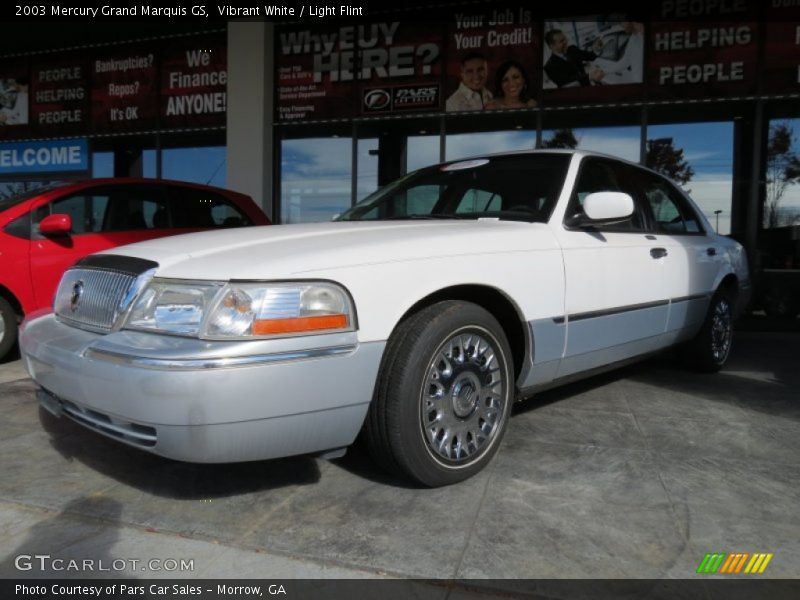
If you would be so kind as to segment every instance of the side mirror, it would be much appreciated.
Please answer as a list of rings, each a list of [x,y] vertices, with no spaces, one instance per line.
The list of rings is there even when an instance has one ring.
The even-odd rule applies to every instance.
[[[634,211],[634,204],[633,199],[629,194],[622,192],[612,192],[597,192],[588,194],[583,202],[583,215],[575,215],[568,220],[568,225],[574,227],[580,227],[612,224],[624,221],[630,218]]]
[[[66,214],[54,214],[46,217],[39,223],[39,230],[43,235],[54,236],[69,235],[72,230],[72,220],[70,215]]]

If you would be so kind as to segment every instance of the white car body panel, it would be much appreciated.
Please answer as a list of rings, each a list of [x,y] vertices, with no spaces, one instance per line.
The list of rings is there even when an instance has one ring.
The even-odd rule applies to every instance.
[[[212,232],[207,236],[188,235],[162,239],[155,243],[129,245],[115,250],[115,254],[145,258],[159,262],[158,277],[182,279],[217,280],[255,279],[268,280],[329,279],[344,285],[355,301],[359,323],[359,341],[386,340],[400,317],[419,300],[443,288],[461,285],[485,285],[497,289],[518,304],[522,318],[528,321],[563,314],[564,277],[560,249],[550,227],[544,224],[488,219],[473,221],[443,221],[324,223],[279,226]],[[557,294],[536,294],[541,289],[560,290]]]

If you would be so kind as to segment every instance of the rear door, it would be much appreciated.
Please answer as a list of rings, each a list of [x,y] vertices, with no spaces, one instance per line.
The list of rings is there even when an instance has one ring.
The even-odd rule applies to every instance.
[[[638,191],[635,168],[612,160],[588,156],[582,162],[566,214],[567,218],[582,211],[582,203],[589,193],[605,191],[626,192],[634,198],[635,210],[631,218],[621,223],[589,229],[570,228],[566,225],[554,228],[562,246],[566,280],[565,318],[567,323],[567,339],[564,356],[558,371],[559,378],[648,352],[662,346],[668,308],[667,292],[663,282],[664,262],[651,233],[648,212]]]
[[[654,235],[668,254],[665,258],[663,284],[666,288],[670,304],[667,328],[667,334],[671,342],[694,335],[703,322],[716,279],[721,267],[724,252],[717,242],[715,234],[705,231],[703,224],[690,204],[673,184],[661,176],[651,172],[640,170],[640,183],[642,192],[652,216]]]

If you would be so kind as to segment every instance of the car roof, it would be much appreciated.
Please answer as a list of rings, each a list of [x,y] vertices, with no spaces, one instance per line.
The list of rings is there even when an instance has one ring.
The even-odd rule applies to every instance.
[[[201,189],[206,189],[229,193],[239,194],[238,192],[214,186],[192,182],[157,178],[133,177],[113,177],[109,178],[101,178],[83,179],[63,182],[65,186],[70,185],[95,185],[118,184],[164,184]]]
[[[607,159],[626,164],[652,173],[670,179],[666,175],[644,165],[621,157],[590,150],[580,149],[565,149],[561,148],[547,149],[540,149],[520,150],[470,156],[448,161],[440,164],[451,164],[473,160],[488,159],[499,157],[534,155],[555,154],[575,156],[581,159],[591,157]]]

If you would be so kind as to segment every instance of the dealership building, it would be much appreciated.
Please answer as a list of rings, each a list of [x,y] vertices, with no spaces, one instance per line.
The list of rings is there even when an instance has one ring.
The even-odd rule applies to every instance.
[[[343,6],[319,15],[239,20],[77,21],[69,25],[31,21],[4,36],[0,72],[0,194],[38,183],[95,177],[141,176],[185,180],[227,187],[251,195],[276,223],[328,220],[402,174],[436,163],[480,154],[551,147],[577,147],[608,153],[658,168],[683,184],[719,232],[744,242],[757,273],[775,289],[770,310],[793,312],[790,282],[800,263],[800,3],[742,0],[661,1],[634,16],[619,2],[595,2],[592,12],[497,3],[444,3],[420,16],[420,11],[340,13]]]

